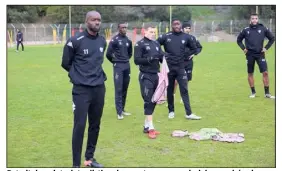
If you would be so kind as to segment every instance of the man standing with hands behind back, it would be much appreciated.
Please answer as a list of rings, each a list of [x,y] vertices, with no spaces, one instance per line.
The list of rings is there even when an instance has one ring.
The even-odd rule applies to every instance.
[[[125,112],[125,107],[128,87],[130,82],[130,65],[129,61],[132,55],[132,41],[130,41],[126,35],[127,29],[127,24],[123,23],[118,23],[119,34],[115,35],[112,39],[109,44],[106,55],[107,59],[112,63],[113,63],[113,72],[115,91],[115,103],[117,115],[118,119],[120,120],[124,118],[123,115],[127,116],[132,114]]]
[[[88,132],[87,149],[86,147],[84,166],[99,168],[104,167],[94,159],[94,154],[100,130],[100,123],[104,106],[105,88],[104,81],[106,81],[106,76],[103,70],[102,65],[104,58],[104,51],[107,45],[105,38],[99,35],[98,33],[100,29],[101,21],[101,15],[95,11],[91,11],[86,14],[85,22],[87,29],[76,36],[70,38],[64,47],[62,61],[62,67],[66,70],[73,85],[72,94],[73,101],[74,123],[72,141],[73,167],[80,167],[81,163],[81,156],[83,140],[87,117],[88,113],[88,121],[89,123]]]
[[[248,81],[251,89],[251,93],[250,98],[255,98],[256,94],[254,83],[254,77],[253,77],[255,62],[256,61],[263,76],[263,80],[265,92],[265,97],[267,98],[274,99],[275,97],[270,94],[269,89],[269,79],[266,59],[265,58],[265,52],[271,47],[275,40],[274,36],[273,35],[269,30],[268,28],[258,22],[258,15],[253,13],[250,17],[250,26],[243,29],[237,38],[237,43],[246,55],[248,72]],[[268,42],[264,48],[263,46],[265,37],[267,37],[269,41]],[[245,45],[241,42],[245,39]]]

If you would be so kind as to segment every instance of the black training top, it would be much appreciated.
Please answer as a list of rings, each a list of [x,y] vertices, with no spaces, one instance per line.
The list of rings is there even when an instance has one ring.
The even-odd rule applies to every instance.
[[[128,39],[129,38],[125,35],[117,34],[119,35],[114,36],[110,42],[107,51],[106,56],[109,61],[113,63],[119,63],[117,62],[124,63],[129,62],[130,57],[131,59],[132,53],[132,41]]]
[[[134,48],[134,61],[136,65],[139,65],[139,69],[141,72],[150,73],[158,73],[160,67],[159,62],[162,62],[162,57],[163,59],[164,54],[161,49],[160,45],[157,41],[151,40],[145,37],[144,38],[137,42]]]
[[[191,35],[181,32],[178,33],[174,32],[168,32],[168,33],[161,35],[158,39],[158,43],[159,41],[160,45],[163,45],[166,53],[166,59],[168,63],[168,65],[177,65],[180,67],[184,67],[183,62],[184,62],[185,54],[185,48],[189,48],[191,50],[192,54],[196,53],[196,49],[197,49],[194,39]]]
[[[75,36],[70,38],[66,43],[64,47],[62,61],[61,65],[65,70],[69,72],[69,76],[73,84],[77,85],[81,85],[94,86],[104,84],[104,81],[107,79],[102,67],[102,64],[104,60],[104,53],[107,43],[104,37],[103,37],[98,34],[98,32],[96,36],[90,35],[86,30]]]
[[[266,36],[269,40],[266,46],[264,47],[267,49],[269,49],[274,42],[275,40],[275,38],[268,28],[261,24],[256,24],[258,25],[251,25],[248,27],[244,28],[238,36],[237,39],[237,43],[242,50],[243,50],[246,48],[248,51],[248,53],[256,54],[260,54],[263,48],[264,40]],[[244,38],[245,40],[245,46],[242,42]]]

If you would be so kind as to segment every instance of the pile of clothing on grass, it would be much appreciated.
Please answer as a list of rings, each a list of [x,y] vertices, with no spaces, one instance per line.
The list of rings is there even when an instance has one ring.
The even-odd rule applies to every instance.
[[[244,134],[242,133],[224,133],[219,130],[216,128],[203,128],[196,132],[189,132],[186,130],[177,130],[173,131],[171,135],[174,137],[189,137],[190,139],[199,141],[204,140],[210,140],[223,142],[236,143],[240,143],[244,141],[245,139]]]

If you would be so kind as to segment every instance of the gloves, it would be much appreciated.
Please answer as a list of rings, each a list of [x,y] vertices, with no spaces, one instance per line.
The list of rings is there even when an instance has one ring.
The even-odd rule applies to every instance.
[[[160,60],[159,57],[151,57],[153,56],[147,58],[147,59],[149,63],[153,62],[153,60]]]

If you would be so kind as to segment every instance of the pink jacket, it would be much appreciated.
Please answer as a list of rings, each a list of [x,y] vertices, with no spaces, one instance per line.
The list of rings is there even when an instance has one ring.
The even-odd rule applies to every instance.
[[[155,91],[151,101],[154,103],[161,103],[162,101],[166,101],[166,91],[168,84],[168,75],[169,70],[165,57],[163,57],[163,61],[161,66],[161,70],[160,73],[158,73],[159,78],[158,85]]]

